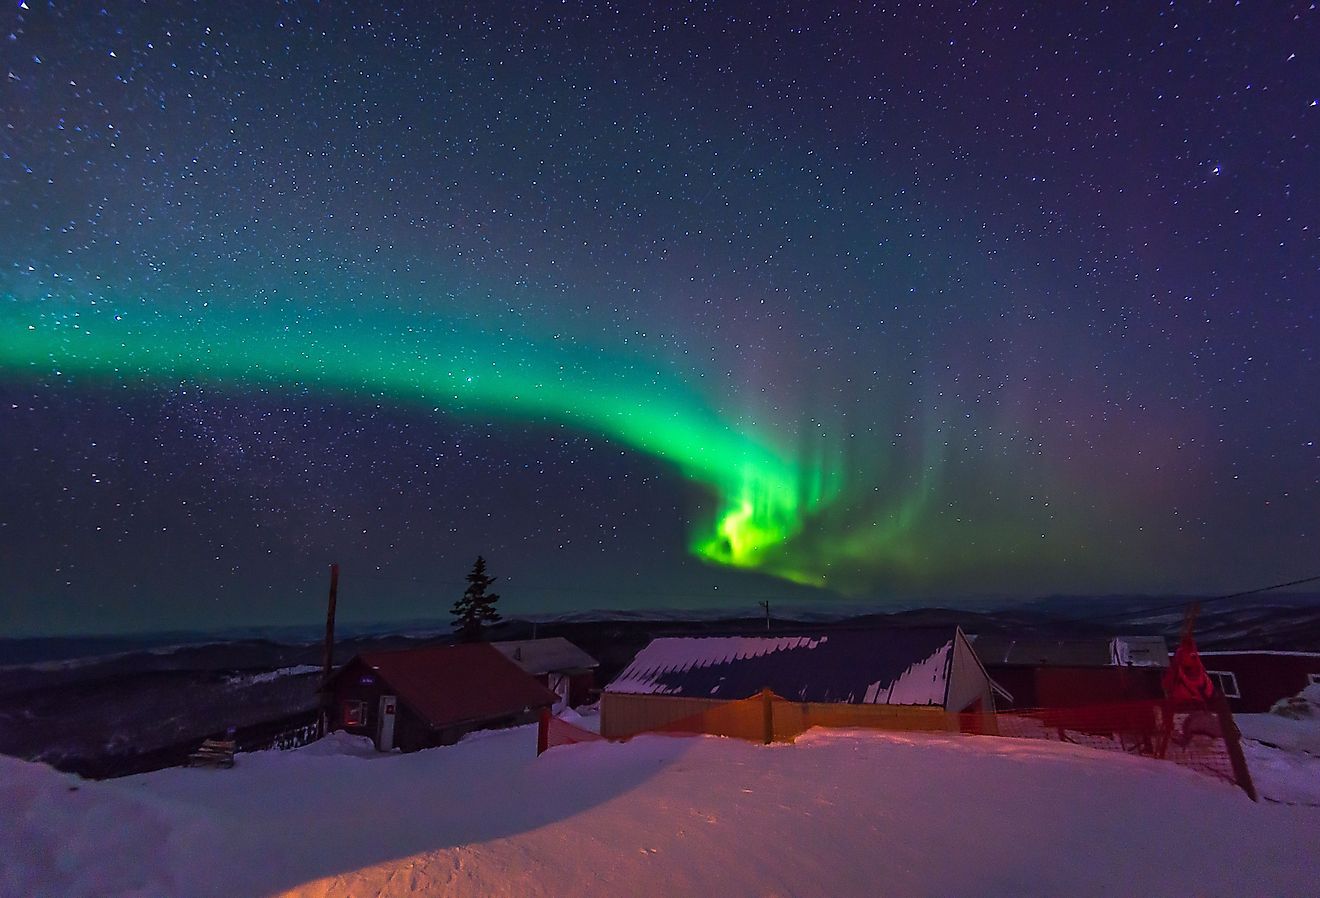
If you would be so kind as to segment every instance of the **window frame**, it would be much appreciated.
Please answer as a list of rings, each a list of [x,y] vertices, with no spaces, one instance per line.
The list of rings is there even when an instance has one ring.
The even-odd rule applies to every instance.
[[[346,699],[341,704],[341,716],[344,727],[364,727],[368,725],[368,701],[355,699]],[[358,712],[356,716],[352,713],[354,709]]]
[[[1231,671],[1206,670],[1207,675],[1211,677],[1216,687],[1224,697],[1232,699],[1241,699],[1240,687],[1235,672]],[[1232,692],[1227,688],[1231,684]]]

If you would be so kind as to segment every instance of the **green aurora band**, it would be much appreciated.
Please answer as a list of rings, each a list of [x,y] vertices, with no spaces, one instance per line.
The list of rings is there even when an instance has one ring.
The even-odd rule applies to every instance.
[[[684,478],[707,487],[716,503],[692,529],[688,548],[698,557],[714,563],[761,571],[801,584],[829,585],[832,556],[872,554],[878,542],[898,545],[901,534],[879,532],[822,542],[808,533],[812,519],[826,513],[843,489],[842,458],[819,447],[829,442],[818,437],[811,452],[761,428],[723,417],[688,381],[653,359],[613,355],[560,338],[536,340],[500,327],[494,333],[460,322],[413,315],[271,308],[263,304],[244,309],[211,307],[190,313],[138,309],[127,315],[104,303],[67,312],[7,299],[0,315],[0,372],[23,376],[75,376],[137,385],[186,380],[231,387],[379,397],[457,415],[496,415],[513,420],[558,422],[606,437],[673,464]],[[907,512],[891,516],[890,528],[902,528]]]

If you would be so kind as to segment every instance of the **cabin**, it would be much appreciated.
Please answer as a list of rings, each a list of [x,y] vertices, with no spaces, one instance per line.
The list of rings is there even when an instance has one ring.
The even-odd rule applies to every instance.
[[[490,644],[559,697],[553,709],[556,713],[566,707],[578,707],[590,702],[595,685],[595,671],[599,664],[597,660],[564,637],[497,642]]]
[[[826,705],[902,709],[907,729],[943,729],[948,712],[994,713],[994,686],[962,629],[949,627],[830,632],[808,635],[669,637],[653,639],[603,691],[601,706],[601,734],[609,738],[625,737],[706,712],[719,705],[750,698],[767,689],[786,701],[817,707]],[[860,721],[867,714],[861,709],[856,715]]]
[[[1161,699],[1163,695],[1162,679],[1170,661],[1166,641],[1160,636],[1133,636],[1078,638],[1023,637],[998,635],[979,635],[972,638],[977,653],[993,680],[1013,698],[1000,708],[1074,707]]]
[[[1230,710],[1236,713],[1266,713],[1279,700],[1296,695],[1309,685],[1320,683],[1320,652],[1256,650],[1236,651],[1200,651],[1199,655],[1208,675],[1228,701]]]
[[[536,722],[542,709],[551,708],[559,697],[487,643],[435,646],[358,654],[330,677],[321,689],[329,707],[330,729],[369,736],[380,751],[410,751],[456,743],[463,735],[474,730],[499,728]]]

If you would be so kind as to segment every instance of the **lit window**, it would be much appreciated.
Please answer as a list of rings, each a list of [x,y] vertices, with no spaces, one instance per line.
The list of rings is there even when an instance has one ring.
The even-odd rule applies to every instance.
[[[1228,698],[1241,698],[1235,673],[1223,671],[1206,671],[1214,683],[1219,692]]]
[[[363,701],[344,701],[343,706],[343,726],[348,727],[360,727],[366,725],[367,711],[367,703]]]

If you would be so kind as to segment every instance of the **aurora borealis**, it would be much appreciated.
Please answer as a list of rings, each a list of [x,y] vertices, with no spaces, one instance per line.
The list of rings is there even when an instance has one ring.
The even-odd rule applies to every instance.
[[[798,459],[758,437],[753,427],[737,428],[706,407],[699,394],[653,368],[636,370],[637,359],[611,358],[607,353],[547,349],[530,342],[423,318],[386,323],[363,332],[362,316],[319,315],[312,321],[258,311],[220,316],[165,316],[152,309],[145,325],[135,326],[112,304],[51,322],[40,316],[3,322],[7,331],[17,335],[4,361],[18,371],[54,363],[64,373],[148,384],[170,378],[213,383],[223,389],[265,388],[275,392],[303,388],[329,395],[377,391],[395,402],[475,416],[494,414],[514,419],[563,421],[672,463],[682,475],[710,487],[718,505],[710,531],[693,539],[692,550],[712,560],[743,567],[764,567],[790,579],[824,585],[826,572],[776,557],[779,547],[803,529],[803,517],[833,498],[839,488],[829,483],[825,458]],[[482,356],[511,361],[483,364]]]
[[[1042,10],[1009,6],[767,9],[736,3],[645,8],[586,5],[69,4],[30,1],[7,8],[0,28],[0,464],[0,548],[10,573],[10,630],[52,632],[303,622],[317,613],[329,560],[343,565],[346,615],[362,620],[442,616],[474,555],[487,555],[511,611],[928,600],[1102,592],[1219,592],[1314,573],[1320,505],[1316,356],[1320,299],[1320,30],[1316,13],[1206,5]]]

